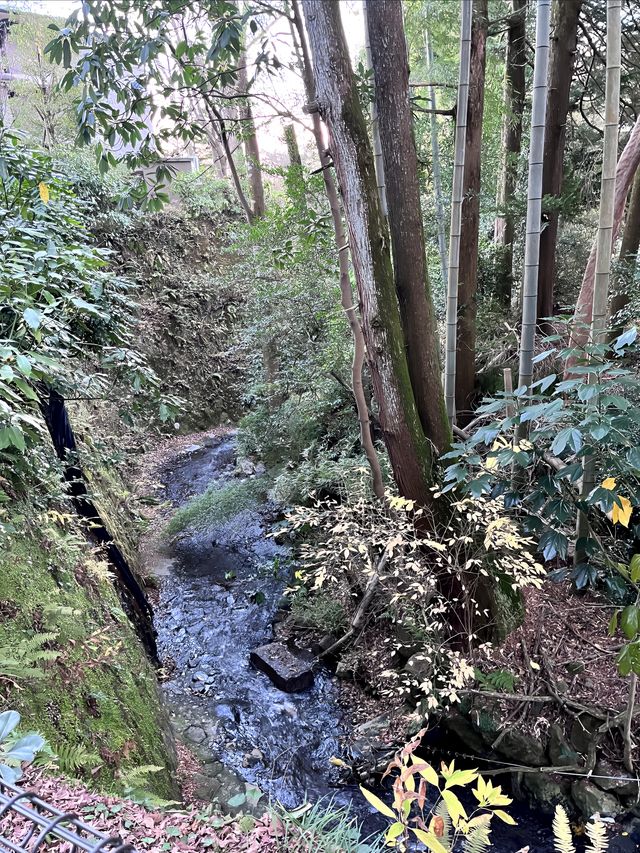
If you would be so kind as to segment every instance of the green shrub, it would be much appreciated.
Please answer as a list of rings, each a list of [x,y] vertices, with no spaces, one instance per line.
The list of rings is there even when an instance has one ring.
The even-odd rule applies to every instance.
[[[325,592],[321,592],[314,595],[309,593],[306,588],[302,587],[293,598],[291,609],[291,621],[298,627],[308,628],[329,633],[339,633],[346,627],[347,617],[344,606]]]

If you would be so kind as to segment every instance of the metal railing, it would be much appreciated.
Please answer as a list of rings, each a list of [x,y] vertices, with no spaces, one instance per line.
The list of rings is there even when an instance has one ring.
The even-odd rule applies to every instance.
[[[64,813],[39,798],[35,793],[26,791],[0,779],[0,853],[41,853],[48,850],[56,850],[61,841],[67,843],[61,848],[70,853],[98,853],[105,850],[111,853],[136,853],[132,845],[124,843],[120,837],[109,837],[84,823],[74,813]],[[12,817],[18,818],[15,822]]]

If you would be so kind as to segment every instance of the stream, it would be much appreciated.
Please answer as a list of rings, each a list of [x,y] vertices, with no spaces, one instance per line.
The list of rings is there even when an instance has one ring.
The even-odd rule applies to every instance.
[[[208,524],[205,529],[187,528],[151,560],[159,582],[159,602],[155,611],[159,652],[168,672],[162,688],[177,735],[190,745],[203,762],[206,799],[215,799],[231,813],[244,807],[245,783],[260,789],[267,799],[291,809],[329,796],[338,805],[349,806],[364,828],[365,835],[387,828],[387,821],[372,813],[356,786],[342,785],[338,770],[329,759],[342,755],[352,733],[339,702],[338,684],[329,671],[316,666],[314,686],[302,693],[286,693],[277,689],[266,675],[249,666],[249,654],[255,648],[274,639],[273,620],[287,582],[287,548],[268,536],[275,509],[264,503],[235,512],[226,522]],[[221,486],[237,476],[235,436],[207,437],[182,451],[159,471],[167,499],[177,508],[212,486]],[[493,851],[513,853],[528,845],[529,853],[547,853],[553,850],[550,817],[514,804],[511,810],[519,825],[515,828],[493,821]]]

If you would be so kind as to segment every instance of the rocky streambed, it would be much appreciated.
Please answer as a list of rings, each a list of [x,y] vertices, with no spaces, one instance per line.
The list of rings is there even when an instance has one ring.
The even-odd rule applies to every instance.
[[[331,758],[371,747],[374,764],[380,725],[366,720],[354,731],[340,703],[339,682],[305,650],[294,649],[301,670],[313,668],[313,685],[299,692],[286,692],[275,685],[254,653],[274,639],[274,625],[289,576],[288,549],[268,535],[276,514],[268,502],[259,500],[228,512],[222,521],[193,525],[152,548],[147,563],[159,580],[159,599],[155,610],[159,650],[167,672],[162,687],[176,734],[201,758],[202,768],[195,780],[197,796],[217,803],[227,812],[262,810],[267,799],[293,809],[308,801],[331,797],[336,805],[350,806],[369,832],[385,828],[386,822],[371,812],[355,784],[349,786]],[[246,471],[238,478],[235,437],[231,433],[201,437],[165,462],[155,476],[162,481],[164,495],[176,508],[209,489],[220,489],[232,481],[255,480],[255,495],[261,494],[260,471]],[[552,851],[551,818],[517,805],[512,808],[518,827],[494,823],[494,850],[506,853],[528,846],[530,853]],[[446,731],[434,739],[435,749],[460,748],[460,738]],[[615,850],[630,849],[616,842]]]
[[[226,521],[188,528],[151,556],[151,567],[159,579],[159,601],[156,611],[159,650],[168,675],[162,686],[177,735],[192,747],[203,763],[203,771],[197,780],[198,794],[230,811],[249,808],[260,790],[265,797],[289,807],[331,796],[339,804],[354,803],[364,818],[370,814],[358,790],[340,784],[340,771],[329,760],[341,754],[348,729],[338,698],[338,687],[327,669],[313,666],[313,685],[300,692],[284,692],[250,662],[251,653],[273,639],[274,619],[288,579],[287,549],[268,536],[274,510],[263,502],[235,512]],[[221,487],[236,476],[235,438],[228,434],[188,447],[158,472],[168,498],[175,507],[211,487]]]

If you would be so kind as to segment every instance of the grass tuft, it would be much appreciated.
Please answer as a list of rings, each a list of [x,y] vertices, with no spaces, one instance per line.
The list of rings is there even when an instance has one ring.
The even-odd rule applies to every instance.
[[[253,508],[266,499],[270,482],[266,476],[245,480],[233,481],[224,486],[213,485],[200,495],[196,496],[178,510],[172,518],[166,528],[167,535],[172,536],[189,527],[201,528],[228,520],[242,511]]]

